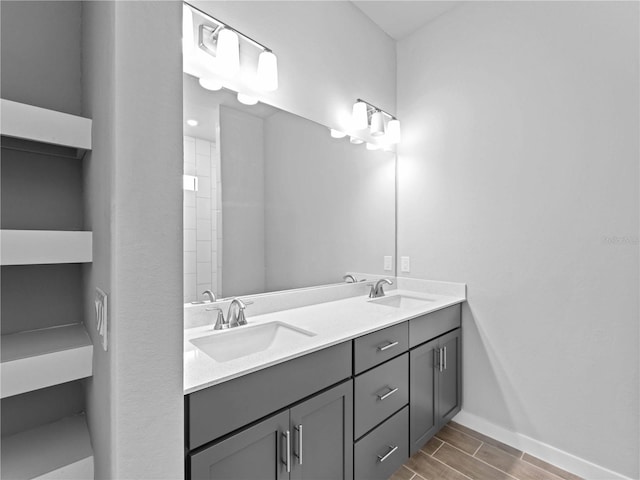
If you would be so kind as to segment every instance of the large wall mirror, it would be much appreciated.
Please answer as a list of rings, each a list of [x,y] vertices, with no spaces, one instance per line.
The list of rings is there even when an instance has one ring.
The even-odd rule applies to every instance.
[[[367,150],[364,145],[351,144],[349,138],[333,139],[327,127],[265,104],[247,106],[238,102],[235,93],[227,90],[211,91],[203,89],[194,77],[184,74],[184,303],[201,300],[203,290],[212,290],[218,298],[269,292],[342,282],[347,271],[377,275],[393,275],[394,271],[384,270],[384,256],[395,256],[395,153]]]

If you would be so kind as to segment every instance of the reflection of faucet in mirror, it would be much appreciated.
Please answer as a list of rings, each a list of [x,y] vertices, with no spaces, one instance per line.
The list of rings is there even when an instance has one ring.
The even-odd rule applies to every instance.
[[[205,297],[209,297],[209,302],[213,303],[216,302],[216,297],[215,293],[211,290],[206,290],[201,294],[205,296]]]
[[[393,282],[386,278],[382,279],[378,280],[375,284],[371,286],[371,290],[369,294],[369,298],[376,298],[386,296],[383,289],[384,283],[392,286]]]
[[[354,275],[350,274],[347,274],[343,276],[343,280],[347,283],[357,283],[358,281]]]

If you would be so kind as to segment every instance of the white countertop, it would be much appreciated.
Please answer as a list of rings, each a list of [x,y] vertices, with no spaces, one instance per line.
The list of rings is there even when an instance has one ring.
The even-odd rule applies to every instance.
[[[218,362],[193,345],[190,340],[206,336],[223,334],[232,330],[212,331],[212,324],[185,329],[184,334],[184,394],[188,394],[213,385],[307,354],[311,353],[446,307],[464,302],[466,295],[449,291],[446,295],[413,290],[397,289],[387,291],[387,296],[403,295],[422,298],[429,301],[412,308],[399,308],[371,303],[367,295],[363,295],[253,316],[249,308],[246,311],[248,326],[235,327],[233,331],[255,325],[278,321],[315,333],[315,336],[306,338],[278,349],[269,349],[225,362]],[[404,287],[401,281],[399,286]]]

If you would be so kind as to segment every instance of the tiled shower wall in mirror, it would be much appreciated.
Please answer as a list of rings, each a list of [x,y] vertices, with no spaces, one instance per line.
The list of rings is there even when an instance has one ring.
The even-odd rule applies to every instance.
[[[184,303],[202,299],[202,292],[210,288],[219,297],[222,272],[222,239],[220,161],[216,144],[203,139],[184,136],[184,174],[197,177],[198,191],[183,189],[184,220]]]

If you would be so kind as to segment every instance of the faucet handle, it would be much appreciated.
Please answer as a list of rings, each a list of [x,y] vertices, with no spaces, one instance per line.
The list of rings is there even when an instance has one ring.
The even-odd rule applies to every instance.
[[[216,321],[212,329],[215,330],[219,330],[223,329],[228,328],[228,324],[225,322],[223,310],[218,307],[211,307],[204,310],[209,311],[218,311]]]

